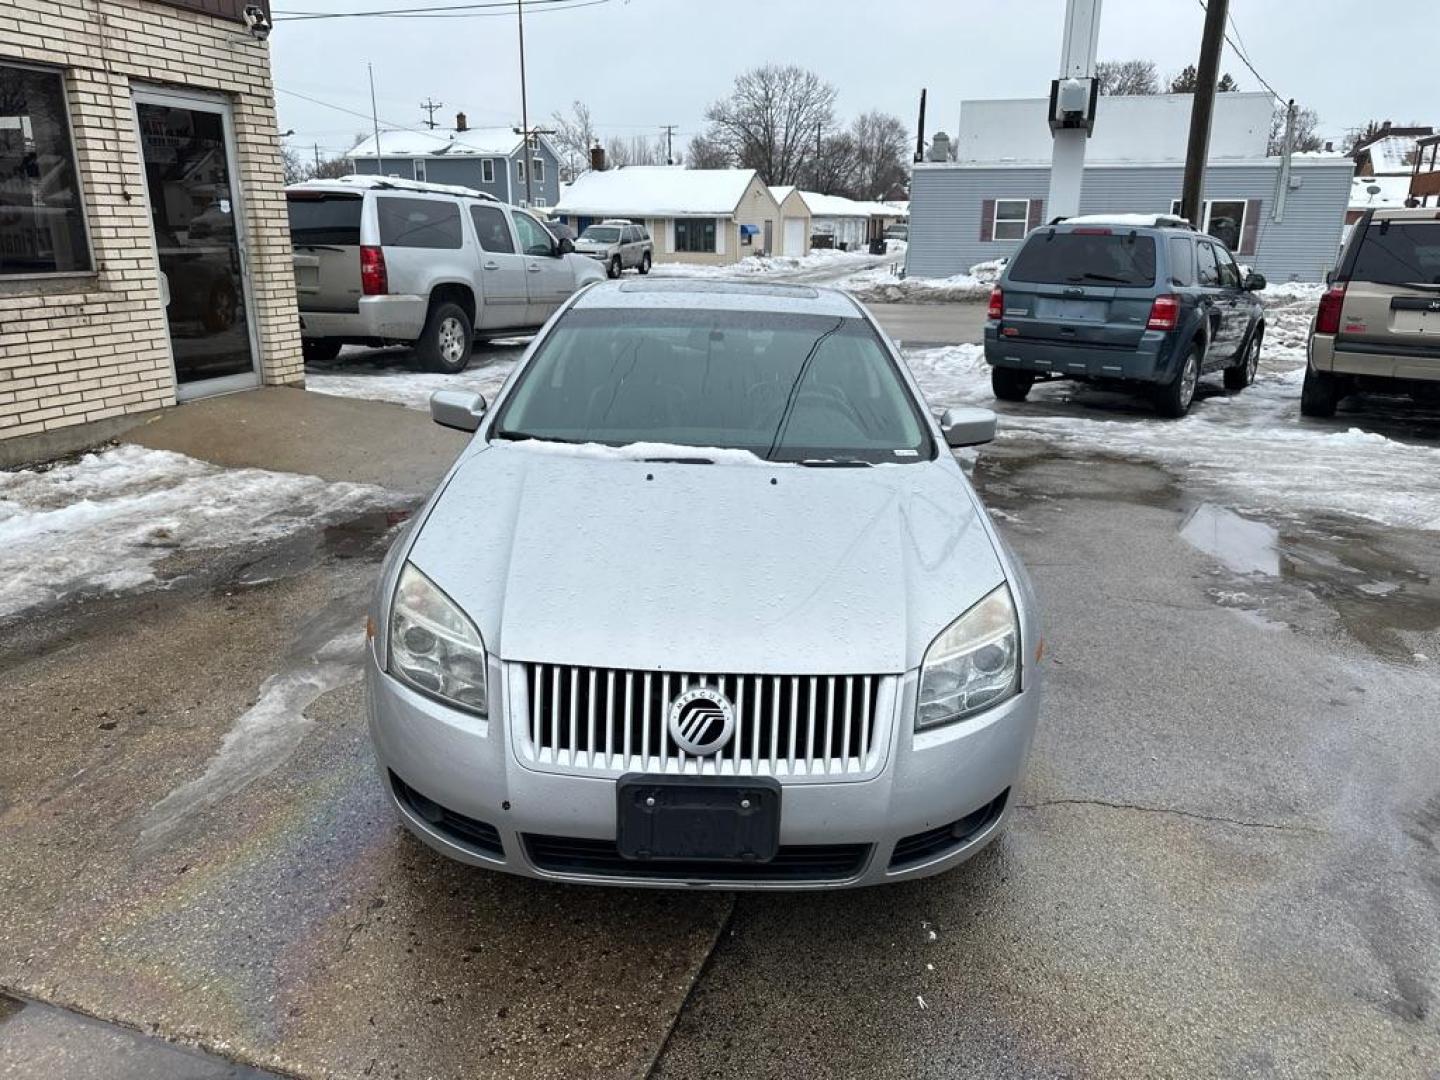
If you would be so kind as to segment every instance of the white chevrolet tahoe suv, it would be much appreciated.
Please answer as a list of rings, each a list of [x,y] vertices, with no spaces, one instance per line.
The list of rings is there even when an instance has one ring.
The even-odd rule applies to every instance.
[[[312,362],[333,359],[343,344],[410,344],[424,369],[453,373],[468,366],[474,339],[529,333],[540,327],[579,286],[604,278],[604,269],[590,259],[574,254],[570,241],[556,240],[534,215],[471,189],[375,176],[354,176],[292,184],[286,189],[305,359]]]

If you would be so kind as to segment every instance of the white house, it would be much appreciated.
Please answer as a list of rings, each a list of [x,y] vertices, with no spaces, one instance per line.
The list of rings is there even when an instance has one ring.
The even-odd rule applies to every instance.
[[[960,273],[980,262],[1013,255],[1029,231],[1050,219],[1045,206],[1053,141],[1046,118],[1045,98],[962,102],[956,161],[916,163],[912,175],[907,275],[939,278]],[[1349,198],[1353,162],[1341,155],[1292,155],[1287,173],[1281,158],[1266,156],[1273,107],[1267,94],[1230,92],[1217,95],[1204,182],[1203,218],[1195,226],[1223,239],[1240,258],[1273,280],[1320,280],[1336,259]],[[1101,96],[1087,152],[1080,204],[1081,213],[1178,213],[1192,95]]]
[[[801,257],[809,252],[811,244],[812,220],[810,211],[798,189],[791,186],[773,186],[769,188],[772,196],[780,207],[782,224],[781,235],[781,247],[778,253],[787,256]]]
[[[645,225],[654,240],[654,262],[683,262],[729,265],[749,255],[775,252],[782,215],[780,205],[753,169],[692,170],[679,166],[632,166],[582,173],[566,190],[552,213],[579,231],[604,219],[622,219]]]

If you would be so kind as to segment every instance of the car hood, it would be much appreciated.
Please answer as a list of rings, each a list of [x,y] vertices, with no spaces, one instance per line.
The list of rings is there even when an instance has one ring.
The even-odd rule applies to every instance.
[[[897,673],[917,666],[934,635],[1005,579],[1004,572],[969,487],[951,461],[860,469],[654,462],[500,442],[474,453],[462,463],[416,536],[408,558],[471,615],[491,651],[503,659],[647,670],[746,673]]]
[[[613,243],[606,243],[591,241],[575,241],[575,246],[577,251],[606,251],[613,247],[618,246]]]

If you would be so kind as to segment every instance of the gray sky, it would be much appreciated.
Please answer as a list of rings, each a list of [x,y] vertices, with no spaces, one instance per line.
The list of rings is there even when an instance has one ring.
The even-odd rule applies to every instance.
[[[953,130],[963,98],[1042,96],[1057,71],[1063,0],[612,0],[579,10],[526,12],[526,49],[531,123],[539,123],[577,98],[586,102],[602,135],[658,134],[661,124],[678,124],[681,144],[703,127],[703,111],[747,67],[766,62],[793,62],[812,69],[836,86],[842,119],[874,107],[900,115],[913,132],[919,89],[929,89],[928,130]],[[428,96],[445,104],[436,117],[451,126],[456,109],[464,109],[472,126],[519,123],[520,103],[515,17],[332,19],[278,23],[271,38],[281,130],[295,128],[291,144],[308,153],[314,141],[328,154],[341,152],[370,128],[366,62],[373,61],[382,126],[419,128],[425,116],[417,105]],[[1440,123],[1440,96],[1434,92],[1434,7],[1431,0],[1231,0],[1231,16],[1247,55],[1275,90],[1317,110],[1327,137],[1372,118]],[[1104,0],[1099,48],[1101,59],[1150,58],[1165,76],[1196,60],[1203,16],[1198,0]],[[461,2],[457,0],[271,0],[277,12],[370,10]],[[1247,91],[1262,87],[1228,46],[1223,65]],[[1373,26],[1385,32],[1360,50],[1351,38]],[[288,90],[363,114],[357,117],[303,100]]]

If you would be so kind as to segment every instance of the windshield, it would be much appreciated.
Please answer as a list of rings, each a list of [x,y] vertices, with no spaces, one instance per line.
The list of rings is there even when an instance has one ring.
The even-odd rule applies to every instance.
[[[864,463],[915,461],[932,457],[931,441],[917,405],[890,356],[869,325],[857,318],[714,310],[629,309],[573,309],[555,326],[501,408],[494,432],[496,438],[591,442],[617,446],[645,442],[746,450],[768,460]]]
[[[1153,285],[1155,278],[1155,245],[1152,237],[1129,232],[1114,234],[1107,232],[1061,232],[1047,230],[1032,235],[1011,263],[1008,276],[1011,281],[1028,283],[1145,286]]]
[[[618,242],[620,234],[619,228],[615,227],[592,226],[586,229],[581,235],[581,240],[603,243],[611,243]]]
[[[1366,231],[1350,276],[1354,280],[1383,284],[1440,284],[1440,222],[1407,222],[1384,221],[1372,222]]]

